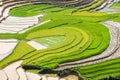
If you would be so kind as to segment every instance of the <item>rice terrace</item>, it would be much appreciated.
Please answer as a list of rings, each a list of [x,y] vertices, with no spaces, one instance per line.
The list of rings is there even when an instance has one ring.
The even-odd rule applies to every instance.
[[[120,0],[0,0],[0,80],[120,80]]]

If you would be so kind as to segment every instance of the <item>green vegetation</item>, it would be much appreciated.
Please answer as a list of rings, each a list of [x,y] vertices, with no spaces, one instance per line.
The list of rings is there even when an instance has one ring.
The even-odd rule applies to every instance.
[[[120,16],[117,17],[111,20],[118,22],[120,22]],[[119,14],[118,13],[118,15],[119,15]]]
[[[54,50],[53,51],[54,47],[51,49],[48,48],[49,51],[45,50],[45,52],[43,52],[41,53],[41,52],[42,50],[38,52],[39,51],[35,52],[34,52],[31,54],[35,56],[26,59],[24,63],[24,64],[28,64],[30,63],[34,65],[35,65],[35,62],[37,66],[42,65],[42,63],[42,62],[47,60],[47,61],[51,60],[50,62],[53,60],[51,59],[57,58],[61,58],[61,60],[58,60],[57,63],[59,62],[62,62],[66,60],[64,59],[69,60],[71,59],[68,57],[67,59],[67,56],[71,56],[72,58],[72,55],[76,55],[75,54],[74,52],[78,50],[79,50],[79,54],[81,52],[88,47],[91,42],[88,35],[83,31],[78,29],[77,31],[76,28],[66,28],[68,27],[64,28],[61,30],[62,32],[64,29],[64,34],[71,31],[72,30],[73,30],[71,35],[71,33],[70,33],[67,35],[66,36],[72,37],[72,35],[75,36],[75,40],[67,46],[59,46],[62,47]],[[60,34],[60,28],[56,28],[56,29],[51,30],[55,32],[54,33],[57,31]],[[37,33],[32,33],[30,36],[32,35],[33,38],[33,35],[36,35],[41,32],[35,32]],[[47,31],[45,35],[48,34],[52,33],[49,31],[48,33]],[[37,54],[35,53],[40,53],[42,54]],[[56,63],[52,64],[55,65]],[[69,38],[68,38],[69,40],[71,39]],[[36,58],[39,57],[39,59]],[[66,55],[66,58],[63,57],[65,57]],[[56,34],[53,34],[55,35],[56,35]],[[58,47],[57,45],[56,47]],[[41,64],[39,64],[40,62]],[[48,67],[50,67],[49,65]]]
[[[22,57],[27,54],[33,51],[35,51],[35,49],[28,45],[25,41],[22,41],[18,43],[18,44],[11,54],[4,59],[0,61],[0,69],[3,68],[9,64],[16,61],[21,60],[21,56]]]
[[[78,72],[78,74],[86,80],[87,79],[98,80],[109,77],[110,76],[115,77],[119,77],[120,73],[120,67],[119,69],[120,64],[118,63],[120,63],[120,59],[118,57],[117,59],[111,60],[104,62],[102,62],[100,63],[87,66],[80,67],[76,68],[73,69],[77,72]]]
[[[120,2],[117,2],[115,3],[110,7],[113,9],[120,9]]]
[[[97,54],[102,51],[108,46],[109,40],[109,33],[107,28],[101,25],[97,25],[99,28],[99,30],[96,26],[96,25],[97,24],[92,24],[93,25],[91,29],[89,26],[90,25],[84,25],[84,23],[80,25],[84,26],[82,27],[81,27],[78,25],[77,24],[73,27],[69,25],[69,27],[64,26],[62,27],[49,29],[45,30],[41,30],[36,32],[30,33],[26,38],[26,40],[28,40],[40,38],[52,36],[66,36],[66,39],[61,43],[60,44],[46,49],[34,51],[28,53],[28,52],[23,53],[20,58],[24,60],[23,65],[32,65],[41,67],[46,68],[53,68],[57,66],[58,64],[58,63],[80,59]],[[20,50],[18,47],[13,55],[12,53],[11,56],[12,57],[16,55],[14,54],[18,53],[16,51]],[[96,45],[96,39],[98,40],[98,44],[96,47],[95,43]],[[89,52],[91,51],[89,50],[95,51],[95,53]],[[102,39],[100,38],[104,39],[102,41],[97,39]],[[93,34],[93,32],[96,32],[96,33],[97,34]],[[98,30],[98,32],[97,33],[96,30],[97,28]],[[98,36],[100,37],[95,37],[95,35]],[[5,59],[9,59],[10,57],[9,57]],[[3,60],[6,61],[9,63],[7,60]],[[1,67],[4,67],[2,64]],[[102,35],[105,34],[107,35]],[[101,44],[100,46],[98,45]],[[5,62],[3,63],[6,64]],[[90,24],[92,23],[88,23]],[[71,32],[72,30],[72,34]],[[89,51],[87,51],[88,49]],[[104,32],[101,32],[102,31]],[[100,36],[101,35],[103,36]],[[104,38],[105,37],[107,38]],[[23,55],[24,54],[26,55]]]
[[[46,4],[40,3],[42,4],[32,4],[26,5],[19,7],[17,7],[13,9],[10,11],[10,15],[14,16],[18,16],[20,17],[23,16],[21,17],[33,16],[37,15],[42,12],[41,11],[40,9],[43,9],[51,7],[53,5]]]
[[[51,47],[50,48],[36,51],[32,51],[31,53],[25,53],[27,54],[23,56],[20,58],[24,60],[23,65],[32,65],[41,67],[46,68],[53,68],[57,66],[58,64],[59,63],[67,61],[70,61],[78,59],[83,58],[90,56],[95,55],[102,51],[108,46],[109,40],[109,33],[107,28],[101,25],[97,25],[99,28],[99,30],[95,25],[97,24],[92,24],[94,26],[90,27],[88,25],[84,25],[84,22],[83,25],[81,24],[84,27],[80,27],[79,25],[74,25],[74,27],[71,26],[67,27],[63,26],[65,27],[54,28],[46,30],[42,30],[35,32],[34,32],[30,34],[26,37],[26,40],[36,39],[37,38],[51,36],[66,36],[66,40],[62,43],[58,45]],[[94,41],[98,40],[98,44],[96,47],[96,42]],[[97,34],[93,34],[93,32],[96,32],[96,33]],[[98,32],[97,33],[96,30],[97,28],[98,30]],[[97,39],[101,39],[102,37],[102,41]],[[95,37],[95,35],[98,36],[100,37]],[[72,34],[71,32],[72,29]],[[102,35],[105,34],[107,35]],[[88,23],[90,24],[92,23]],[[100,36],[101,35],[103,36]],[[100,44],[102,45],[99,45]]]
[[[120,1],[119,1],[115,3],[109,8],[113,9],[118,10],[118,17],[117,17],[112,20],[119,22],[120,22],[119,10],[120,8]]]
[[[102,2],[105,0],[97,0],[95,3],[90,6],[86,7],[82,9],[79,10],[81,11],[85,11],[96,8],[97,5],[98,7],[101,3],[102,5]]]
[[[112,14],[108,14],[103,12],[89,12],[85,11],[81,12],[77,12],[73,13],[73,11],[77,8],[71,7],[59,7],[55,5],[46,4],[38,3],[40,4],[35,4],[27,5],[15,8],[14,8],[10,11],[10,15],[22,17],[33,16],[40,14],[45,14],[45,15],[42,19],[42,21],[51,20],[51,21],[45,24],[36,27],[29,30],[24,33],[20,34],[1,34],[0,38],[15,38],[21,40],[17,46],[14,50],[11,55],[1,61],[0,62],[0,68],[2,68],[6,66],[12,62],[19,60],[23,60],[22,66],[23,65],[29,65],[36,66],[40,67],[44,69],[47,68],[52,69],[59,65],[61,63],[75,60],[82,59],[96,55],[100,54],[105,49],[106,49],[109,44],[110,36],[108,28],[107,28],[101,24],[99,22],[111,19],[111,20],[120,21],[120,18],[119,13]],[[95,80],[104,78],[111,75],[111,76],[115,76],[119,75],[119,70],[118,66],[120,66],[117,61],[120,61],[120,60],[116,59],[117,60],[113,60],[93,65],[81,67],[74,68],[75,71],[79,73],[79,75],[86,79],[91,78],[89,79]],[[40,50],[36,50],[30,46],[25,42],[30,41],[28,40],[33,40],[40,43],[41,44],[49,46],[49,48]],[[83,9],[84,10],[88,10],[95,7],[102,2],[102,0],[98,0],[95,4]],[[51,40],[56,42],[54,43],[56,44],[51,43]],[[113,70],[112,67],[116,67]],[[37,72],[33,70],[32,70],[32,72]],[[104,69],[104,72],[100,72],[103,71]]]
[[[58,44],[59,44],[65,40],[65,36],[54,36],[52,37],[46,37],[34,39],[33,40],[45,46],[49,47],[54,46]]]
[[[40,70],[30,69],[31,70],[26,70],[26,72],[38,73],[40,72]]]

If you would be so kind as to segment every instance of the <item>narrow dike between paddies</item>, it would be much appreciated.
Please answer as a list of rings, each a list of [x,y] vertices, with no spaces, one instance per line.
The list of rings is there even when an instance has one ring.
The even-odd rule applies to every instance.
[[[75,49],[76,50],[77,48],[77,51],[80,46],[82,52],[85,48],[87,48],[91,42],[89,44],[88,42],[89,37],[85,32],[81,30],[79,31],[78,29],[74,28],[73,27],[74,31],[73,29],[74,32],[73,33],[69,33],[71,29],[69,28],[55,28],[57,29],[53,29],[49,30],[49,34],[51,31],[54,31],[54,35],[58,35],[58,33],[56,32],[57,34],[55,34],[55,31],[59,31],[59,32],[65,30],[63,31],[65,32],[61,33],[65,35],[65,33],[67,37],[71,37],[73,36],[72,42],[69,43],[70,44],[72,44],[68,46],[67,47],[66,44],[68,45],[68,41],[67,43],[64,44],[65,45],[65,46],[63,46],[63,44],[60,45],[61,46],[56,46],[56,50],[53,46],[53,48],[49,48],[45,50],[44,50],[44,54],[43,51],[37,51],[31,54],[26,55],[28,56],[26,56],[22,58],[26,60],[23,62],[23,65],[36,65],[36,64],[40,65],[44,65],[49,63],[50,62],[46,62],[45,60],[53,59],[62,56],[60,57],[65,59],[63,60],[70,60],[70,58],[66,58],[63,56],[70,56],[75,54],[69,54],[69,52],[72,52],[74,51],[73,47],[76,46]],[[67,51],[66,53],[66,49],[70,49],[68,53]],[[33,34],[27,37],[29,38],[31,36],[31,38]],[[70,40],[70,38],[66,38],[68,39],[64,41]],[[86,47],[82,48],[82,46],[83,46],[86,45]],[[84,36],[87,36],[87,38],[82,37]],[[42,54],[37,54],[41,52],[42,52]],[[44,64],[42,61],[45,61]],[[79,44],[81,43],[81,45],[77,45]],[[45,52],[46,50],[49,52]],[[77,38],[75,37],[79,37],[80,38]],[[75,38],[75,39],[74,41],[74,36]],[[58,54],[58,53],[62,53],[60,54]],[[62,61],[61,59],[60,62]],[[86,44],[87,42],[88,44]],[[54,52],[53,50],[54,48]],[[56,55],[56,51],[57,53]],[[76,53],[75,55],[77,55]],[[76,35],[77,34],[79,35]],[[58,48],[59,47],[61,48]],[[52,57],[53,56],[55,57]]]
[[[20,65],[22,62],[23,61],[18,61],[16,62],[11,64],[3,69],[3,70],[6,74],[9,80],[19,80],[19,76],[17,71],[16,70]],[[14,78],[13,76],[14,74]]]
[[[119,11],[117,9],[113,9],[109,8],[115,3],[119,1],[117,0],[111,0],[107,3],[109,4],[105,6],[107,7],[105,7],[99,11],[101,12],[114,13],[115,13]]]
[[[9,16],[9,11],[13,8],[25,5],[29,4],[38,3],[40,2],[38,1],[31,1],[33,2],[25,1],[17,1],[11,0],[9,1],[2,1],[4,2],[0,7],[0,22]]]
[[[103,9],[107,7],[109,6],[107,5],[109,5],[115,0],[104,0],[102,4],[101,4],[97,7],[94,9],[92,10],[98,11]]]
[[[118,26],[114,24],[118,23],[116,22],[117,23],[112,23],[112,20],[111,22],[107,21],[109,22],[103,22],[102,24],[106,25],[109,29],[110,33],[111,36],[109,37],[111,37],[110,42],[110,43],[107,49],[100,54],[95,56],[91,57],[81,60],[74,61],[70,62],[63,63],[59,65],[59,67],[54,70],[62,70],[68,68],[76,67],[80,66],[84,66],[92,64],[94,64],[105,61],[110,60],[115,58],[120,57],[119,51],[120,49],[119,45],[120,47],[120,41],[119,43],[120,39],[120,34],[119,36],[120,28],[119,26],[120,24]]]
[[[20,61],[17,61],[13,63],[12,63],[6,67],[4,69],[0,70],[0,80],[66,80],[66,79],[58,77],[59,76],[48,76],[35,73],[27,72],[21,67],[22,60],[18,60]]]

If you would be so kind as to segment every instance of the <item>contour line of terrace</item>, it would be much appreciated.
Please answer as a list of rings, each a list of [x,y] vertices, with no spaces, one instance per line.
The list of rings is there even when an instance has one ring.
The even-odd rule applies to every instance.
[[[114,25],[118,22],[107,21],[109,22],[104,22],[103,24],[107,26],[110,30],[110,32],[111,38],[110,43],[107,49],[100,54],[92,57],[81,60],[79,60],[71,62],[64,63],[59,65],[59,67],[54,70],[62,70],[66,68],[78,67],[79,66],[84,66],[92,64],[94,64],[102,62],[113,59],[118,58],[120,57],[120,41],[119,43],[120,37],[119,33],[120,31],[120,26],[119,28],[120,24],[118,23],[119,26]]]

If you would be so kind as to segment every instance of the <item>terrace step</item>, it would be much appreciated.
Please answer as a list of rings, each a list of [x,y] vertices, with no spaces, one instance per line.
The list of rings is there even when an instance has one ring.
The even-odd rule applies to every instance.
[[[40,15],[29,17],[14,17],[10,16],[8,17],[0,23],[0,33],[16,33],[26,29],[33,26],[34,25],[38,24],[39,22],[39,18],[44,16],[42,14]]]
[[[94,9],[91,9],[91,11],[97,11],[101,10],[107,6],[107,5],[111,4],[114,0],[105,0],[104,2]]]
[[[32,3],[31,2],[22,0],[21,2],[21,0],[17,1],[11,0],[6,0],[8,1],[3,1],[3,5],[1,6],[0,7],[0,22],[5,19],[5,18],[9,16],[9,12],[11,8],[12,10],[12,8],[24,5],[28,4],[40,3],[37,1],[35,1]]]
[[[0,16],[6,18],[9,14],[9,10],[14,7],[17,7],[15,5],[17,4],[22,4],[26,2],[27,1],[20,1],[16,2],[8,3],[4,5],[1,7],[0,8],[0,13],[1,11]],[[18,6],[20,5],[16,5]]]
[[[120,37],[119,33],[120,31],[120,23],[112,21],[107,21],[103,23],[105,24],[103,25],[105,25],[110,29],[111,37],[111,41],[107,49],[104,51],[99,55],[98,55],[88,58],[81,60],[71,62],[60,64],[61,65],[60,68],[54,69],[57,70],[61,70],[67,68],[73,67],[84,66],[92,64],[95,64],[109,60],[119,58],[120,56],[120,41],[119,43]]]
[[[4,68],[5,69],[0,70],[0,80],[65,80],[67,79],[60,78],[56,76],[57,77],[52,77],[39,74],[37,74],[29,72],[24,72],[26,71],[22,68],[20,66],[22,62],[23,61],[17,61],[13,63]]]
[[[15,76],[16,79],[21,79],[22,80],[22,79],[28,79],[28,80],[30,79],[30,80],[32,80],[33,77],[31,75],[33,75],[35,77],[34,80],[40,80],[40,79],[43,79],[44,80],[45,79],[45,80],[54,80],[55,79],[55,80],[59,80],[59,78],[57,77],[56,78],[54,77],[53,79],[52,77],[46,77],[46,78],[43,78],[43,77],[41,78],[41,76],[38,75],[36,76],[36,74],[35,75],[33,75],[33,73],[28,73],[28,72],[26,72],[27,78],[26,77],[25,75],[24,78],[23,78],[23,76],[20,76],[21,73],[23,73],[24,71],[21,71],[21,69],[17,69],[17,67],[15,67],[17,69],[17,73],[16,70],[14,69],[11,70],[10,68],[12,68],[13,66],[9,68],[8,66],[7,68],[4,69],[5,72],[6,72],[7,75],[8,75],[8,77],[10,77],[10,80],[15,80],[11,77],[11,74],[8,72],[7,71],[11,71],[12,73],[14,73],[14,74],[19,74]],[[12,27],[6,26],[4,28],[0,28],[1,30],[4,30],[7,31],[8,28],[7,27],[11,28]],[[5,11],[8,13],[9,9]],[[9,29],[8,31],[12,31],[12,29]],[[10,23],[9,21],[11,21],[11,20],[8,20],[9,23]],[[62,80],[61,78],[60,80]],[[17,22],[17,19],[16,22]],[[29,22],[29,20],[28,21]],[[98,62],[100,62],[98,61]],[[5,15],[6,16],[6,15]],[[19,20],[18,21],[19,21]],[[21,22],[22,23],[22,22]],[[17,26],[17,25],[16,25]],[[6,28],[5,28],[6,27]],[[15,29],[15,28],[14,29]],[[116,38],[115,38],[116,39]],[[118,48],[118,47],[117,47]],[[115,49],[116,50],[116,49]],[[84,65],[84,64],[83,64]],[[75,67],[75,66],[74,66]],[[19,76],[18,75],[19,75]]]
[[[92,5],[93,4],[97,2],[97,0],[93,0],[92,2],[81,6],[77,6],[78,9],[81,9]]]
[[[62,1],[50,0],[51,1],[46,0],[42,1],[44,0],[38,1],[40,0],[35,0],[27,1],[29,2],[22,0],[24,1],[17,1],[17,2],[13,0],[9,0],[11,1],[3,1],[4,6],[3,4],[0,8],[1,11],[0,12],[1,12],[0,15],[1,13],[0,20],[2,20],[8,16],[9,16],[9,11],[10,9],[15,7],[24,5],[29,4],[37,3],[44,2],[49,2],[47,3],[51,2],[49,3],[55,3],[53,2],[61,4],[68,5],[80,6],[80,7],[84,6],[85,7],[84,5],[87,5],[94,2],[96,0],[79,0],[65,1],[66,2]],[[100,4],[100,6],[98,6],[94,9],[99,10],[103,8],[113,0],[105,0],[104,3]]]

